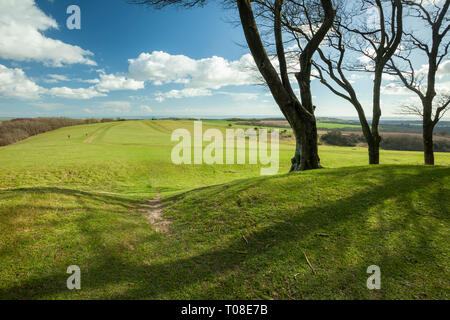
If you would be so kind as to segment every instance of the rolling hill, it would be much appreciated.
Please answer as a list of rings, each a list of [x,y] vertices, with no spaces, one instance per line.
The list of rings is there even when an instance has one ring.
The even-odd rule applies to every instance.
[[[326,169],[287,175],[294,146],[291,140],[283,140],[280,149],[280,174],[269,177],[259,177],[259,165],[173,165],[170,159],[171,148],[177,143],[170,140],[171,132],[179,127],[192,130],[193,122],[168,120],[160,121],[143,120],[94,124],[58,129],[0,149],[0,299],[313,299],[448,299],[449,268],[448,261],[450,154],[436,154],[437,167],[422,167],[422,154],[418,152],[381,151],[381,166],[367,166],[367,149],[320,146],[320,156]],[[69,291],[66,287],[68,265],[79,265],[82,277],[82,290]],[[371,265],[381,266],[381,290],[368,291],[366,268]],[[204,121],[204,127],[225,130],[229,125],[223,121]]]

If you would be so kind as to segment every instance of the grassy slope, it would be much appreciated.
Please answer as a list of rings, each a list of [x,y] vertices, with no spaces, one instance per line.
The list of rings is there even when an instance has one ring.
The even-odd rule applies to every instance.
[[[140,121],[98,124],[59,129],[0,149],[0,298],[374,298],[448,298],[448,211],[449,167],[427,168],[422,166],[386,165],[378,167],[345,167],[366,164],[367,150],[355,148],[321,147],[322,162],[329,168],[344,168],[262,178],[256,166],[175,166],[170,163],[170,133],[177,127],[192,127],[192,123],[176,121]],[[164,215],[172,221],[169,234],[155,232],[145,221],[144,203],[159,191],[168,205]],[[382,152],[383,163],[418,164],[422,162],[422,153],[402,152]],[[372,264],[380,265],[382,272],[382,291],[375,292],[365,289],[366,267]],[[80,265],[82,272],[82,290],[75,292],[65,289],[66,267],[72,264]],[[281,147],[281,172],[286,172],[293,146],[288,143]],[[306,253],[318,272],[313,276],[301,252]],[[450,165],[450,155],[437,154],[437,163]],[[214,125],[226,129],[226,123],[207,123],[205,127]]]

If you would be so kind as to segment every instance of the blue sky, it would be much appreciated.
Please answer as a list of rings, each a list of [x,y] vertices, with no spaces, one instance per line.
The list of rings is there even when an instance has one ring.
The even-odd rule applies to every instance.
[[[242,29],[227,22],[233,13],[213,4],[206,7],[187,10],[172,8],[157,10],[129,4],[124,0],[20,0],[0,0],[0,117],[37,116],[115,117],[190,116],[282,116],[267,89],[259,85],[247,68],[253,63],[248,50],[240,45],[245,43]],[[312,86],[318,116],[355,117],[356,113],[351,105],[333,95],[316,80]],[[415,98],[409,94],[393,90],[385,90],[383,94],[383,113],[385,117],[394,116],[400,102]],[[371,90],[370,74],[354,75],[355,85],[363,97],[362,101],[370,116]],[[66,21],[69,16],[66,12],[68,5],[78,5],[81,10],[81,30],[69,30],[66,26]],[[440,80],[448,81],[448,74]]]

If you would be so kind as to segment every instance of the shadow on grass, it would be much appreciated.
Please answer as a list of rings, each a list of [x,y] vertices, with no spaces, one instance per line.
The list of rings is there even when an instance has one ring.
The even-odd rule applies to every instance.
[[[89,269],[82,273],[83,291],[79,292],[80,297],[121,299],[166,298],[209,299],[264,298],[260,293],[265,290],[255,285],[255,293],[245,286],[246,281],[261,275],[268,267],[286,259],[303,264],[297,268],[308,270],[300,252],[291,252],[292,248],[301,248],[310,252],[327,244],[324,253],[327,258],[335,260],[320,263],[321,256],[319,252],[311,255],[319,273],[313,277],[309,272],[302,272],[300,276],[276,275],[268,279],[270,296],[283,299],[329,298],[442,298],[445,291],[438,273],[431,280],[437,291],[435,296],[429,296],[426,283],[416,291],[413,284],[408,288],[410,281],[421,274],[417,272],[432,267],[433,272],[445,270],[436,254],[440,251],[433,245],[436,229],[435,224],[423,219],[448,218],[448,207],[438,204],[434,209],[436,216],[430,217],[413,206],[410,193],[419,190],[426,191],[431,184],[441,183],[450,173],[449,169],[423,170],[419,167],[404,177],[396,175],[398,167],[383,167],[383,178],[375,183],[366,185],[365,168],[348,171],[360,180],[356,184],[364,187],[360,190],[340,199],[324,199],[315,206],[302,208],[281,222],[276,222],[251,234],[248,245],[240,238],[234,239],[221,248],[209,248],[177,257],[167,257],[166,262],[150,263],[132,262],[120,255],[111,247],[104,247],[100,258],[89,262]],[[71,296],[65,286],[66,275],[59,270],[36,278],[29,278],[0,292],[0,298],[17,299],[47,297],[58,294],[76,298],[78,293]],[[212,197],[228,190],[236,194],[240,191],[255,187],[268,180],[285,179],[284,175],[278,177],[251,179],[203,188],[170,198],[169,201],[179,200],[196,192],[206,192]],[[365,286],[366,268],[373,263],[382,266],[384,275],[383,291],[370,293]],[[407,214],[396,220],[394,211],[385,214],[394,215],[392,219],[383,219],[385,207],[383,202],[394,201],[407,207]],[[53,189],[53,192],[68,192],[72,195],[92,196],[99,201],[122,201],[118,196],[98,195],[70,190]],[[100,236],[85,228],[86,244],[93,248],[102,248]],[[346,179],[346,170],[324,171],[317,174],[326,175],[328,179]],[[374,218],[373,209],[375,203],[381,210],[374,216],[380,220],[372,230],[365,230],[368,220]],[[159,238],[168,243],[167,248],[188,240],[173,234],[173,238]],[[104,288],[121,285],[125,283],[134,283],[120,292],[101,292]],[[316,237],[316,233],[324,230],[334,234],[329,238]],[[389,236],[397,233],[401,237],[392,244]],[[414,232],[412,237],[400,238],[410,229]],[[435,197],[446,196],[443,188]],[[91,290],[92,294],[82,295],[84,290]],[[126,206],[132,207],[134,203],[125,201]],[[350,255],[353,250],[358,250],[357,256]],[[431,275],[422,274],[425,280]],[[331,265],[331,270],[325,268]],[[274,295],[277,289],[280,293]]]
[[[77,198],[90,199],[96,201],[118,205],[131,209],[142,202],[142,200],[131,199],[126,197],[104,193],[83,191],[81,190],[67,188],[47,187],[29,187],[27,188],[16,188],[4,190],[0,191],[0,196],[5,199],[15,197],[19,193],[28,194],[32,193],[45,194],[59,194],[77,197]]]

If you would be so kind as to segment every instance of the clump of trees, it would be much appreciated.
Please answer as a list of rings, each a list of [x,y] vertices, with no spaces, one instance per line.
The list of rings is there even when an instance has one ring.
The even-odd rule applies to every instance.
[[[50,131],[64,127],[102,122],[114,121],[114,119],[83,119],[59,118],[18,118],[7,121],[0,122],[0,146],[4,146],[18,142],[32,136]]]
[[[424,147],[423,142],[420,136],[413,134],[399,134],[382,135],[381,143],[380,145],[381,149],[389,150],[412,151],[424,151]],[[366,143],[364,136],[360,134],[342,134],[342,132],[338,130],[333,130],[321,135],[320,140],[323,144],[338,146],[346,146],[350,147],[360,145]],[[450,152],[450,139],[441,138],[434,141],[434,150],[437,152]]]
[[[356,134],[353,134],[343,135],[341,131],[337,130],[333,130],[326,133],[322,135],[320,139],[324,143],[329,145],[344,146],[355,146],[360,143],[365,141],[364,137],[360,135]]]
[[[414,135],[400,134],[395,135],[390,135],[383,138],[381,145],[382,149],[391,150],[419,151],[424,151],[424,145],[422,139],[418,136]],[[434,141],[434,150],[437,152],[450,152],[450,140],[439,139]]]

